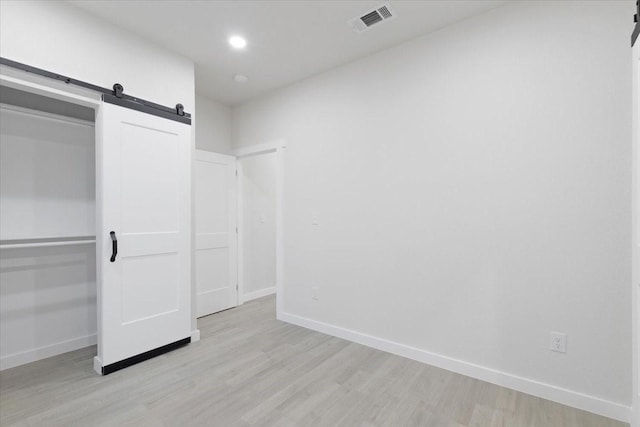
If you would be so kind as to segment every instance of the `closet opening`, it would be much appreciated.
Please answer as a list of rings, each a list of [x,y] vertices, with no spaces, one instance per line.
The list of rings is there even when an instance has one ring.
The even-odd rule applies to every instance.
[[[0,369],[6,369],[44,358],[96,344],[97,318],[96,298],[95,113],[95,109],[1,85],[0,91]]]
[[[284,260],[284,230],[283,226],[284,204],[284,178],[286,143],[285,139],[272,142],[239,148],[234,151],[238,165],[238,220],[239,224],[238,245],[238,268],[241,303],[276,293],[276,316],[279,320],[284,312],[283,270]]]
[[[241,281],[241,301],[245,302],[276,293],[276,214],[277,164],[276,151],[255,155],[238,159],[238,204],[239,208],[238,217],[241,232],[238,237],[241,262],[239,266]]]

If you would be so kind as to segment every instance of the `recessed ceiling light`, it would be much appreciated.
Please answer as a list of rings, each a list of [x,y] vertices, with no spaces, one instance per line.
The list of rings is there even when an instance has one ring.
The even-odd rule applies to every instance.
[[[242,84],[248,82],[248,80],[249,80],[247,76],[239,74],[235,74],[233,78],[236,83],[238,83]]]
[[[233,36],[229,38],[229,44],[233,47],[237,49],[242,49],[247,46],[247,42],[243,37],[237,36]]]

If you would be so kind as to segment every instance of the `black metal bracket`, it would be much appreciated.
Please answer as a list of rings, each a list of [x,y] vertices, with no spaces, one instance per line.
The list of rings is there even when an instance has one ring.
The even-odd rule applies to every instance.
[[[123,98],[124,94],[124,92],[123,94],[124,89],[122,85],[118,83],[115,83],[113,86],[113,95],[118,98]]]
[[[637,7],[636,13],[634,16],[634,23],[636,23],[636,25],[632,34],[631,39],[631,46],[633,47],[635,44],[640,34],[640,23],[638,23],[639,18],[640,14],[640,0],[636,1],[636,9]]]
[[[182,104],[176,104],[176,112],[178,116],[184,116],[185,114],[184,112],[184,108]]]

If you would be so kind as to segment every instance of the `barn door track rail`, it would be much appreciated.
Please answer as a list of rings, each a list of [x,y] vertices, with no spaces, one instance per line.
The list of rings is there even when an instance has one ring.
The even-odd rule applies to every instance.
[[[109,103],[176,121],[191,125],[191,114],[184,111],[183,105],[179,103],[174,107],[169,107],[158,104],[139,98],[128,95],[124,93],[124,88],[120,83],[115,83],[111,89],[106,88],[49,71],[18,62],[0,56],[0,65],[17,69],[37,75],[80,87],[94,91],[102,94],[103,101]]]

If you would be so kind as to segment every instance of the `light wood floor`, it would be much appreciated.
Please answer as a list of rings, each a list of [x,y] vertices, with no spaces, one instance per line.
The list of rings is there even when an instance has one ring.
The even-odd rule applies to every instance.
[[[476,380],[275,320],[275,301],[271,296],[245,304],[239,308],[199,319],[202,341],[104,377],[97,376],[92,369],[95,346],[4,371],[0,375],[0,425],[7,426],[248,426],[503,426],[621,427],[625,424]]]

